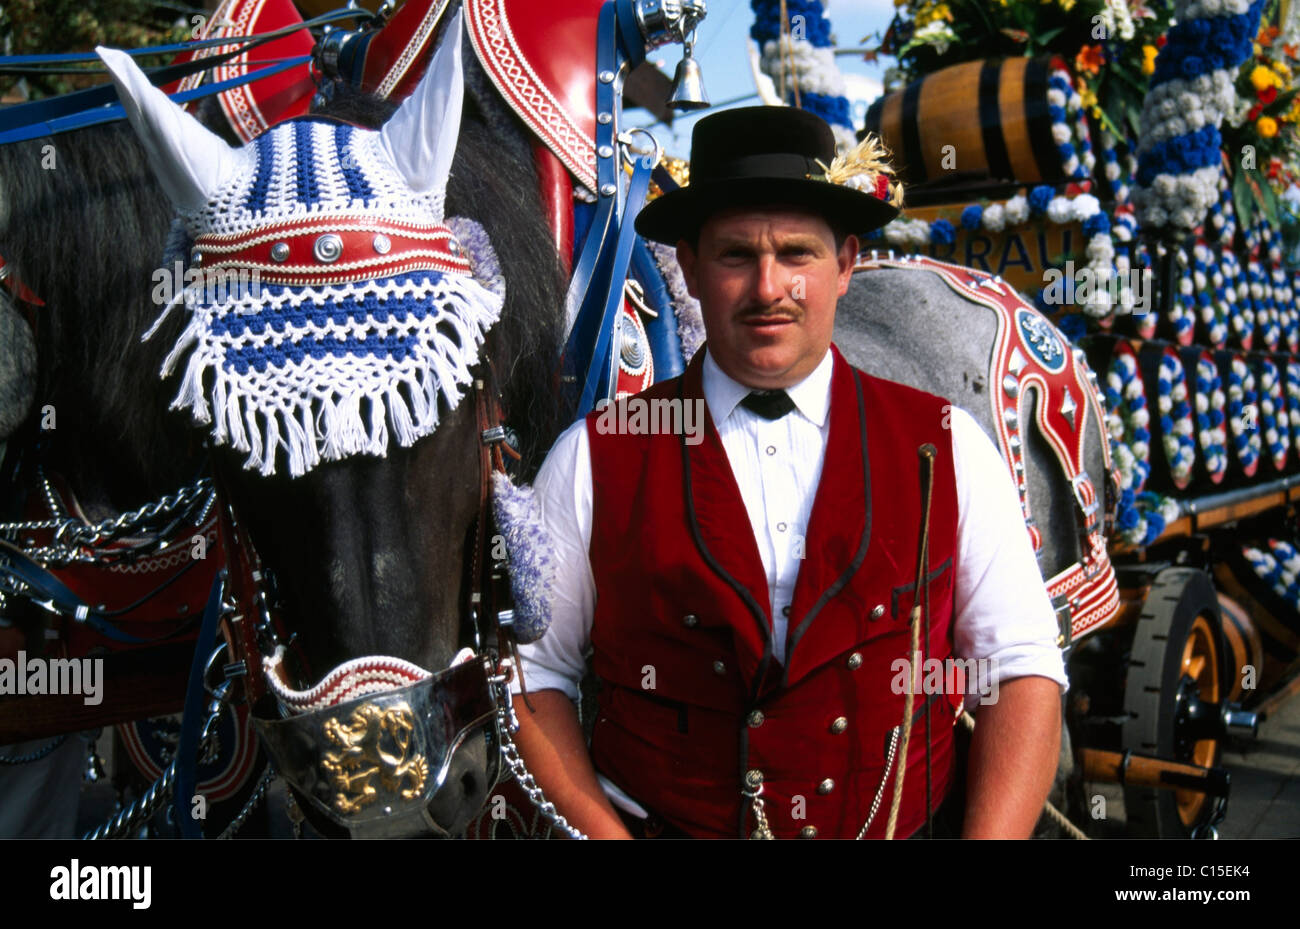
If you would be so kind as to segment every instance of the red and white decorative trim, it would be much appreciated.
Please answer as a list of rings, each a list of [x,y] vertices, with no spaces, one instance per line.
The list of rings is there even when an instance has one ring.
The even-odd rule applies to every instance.
[[[578,125],[536,74],[521,49],[509,25],[504,0],[467,0],[464,6],[468,33],[476,53],[494,84],[515,111],[583,185],[594,192],[597,186],[595,141]]]

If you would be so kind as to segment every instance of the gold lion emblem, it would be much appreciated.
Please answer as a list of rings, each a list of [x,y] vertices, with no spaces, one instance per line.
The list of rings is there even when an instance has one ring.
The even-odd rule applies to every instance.
[[[339,813],[354,814],[379,799],[381,789],[387,795],[397,794],[408,800],[417,798],[423,792],[429,769],[423,755],[410,756],[415,722],[413,712],[404,703],[385,710],[372,703],[366,703],[354,711],[346,725],[333,717],[325,723],[324,733],[328,741],[341,750],[324,752],[321,766],[330,784],[336,791],[334,804]]]

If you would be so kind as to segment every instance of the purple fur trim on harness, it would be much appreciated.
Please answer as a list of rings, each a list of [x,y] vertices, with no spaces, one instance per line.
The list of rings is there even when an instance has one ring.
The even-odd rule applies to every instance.
[[[699,302],[689,294],[673,248],[659,243],[646,241],[648,246],[663,276],[675,309],[683,359],[687,363],[706,339]]]
[[[476,221],[467,217],[453,216],[444,221],[458,239],[471,266],[473,275],[478,282],[490,291],[500,296],[504,296],[505,284],[498,258],[485,229]]]
[[[552,557],[554,547],[550,534],[542,522],[540,508],[534,489],[530,485],[515,486],[504,473],[493,472],[493,495],[494,513],[498,529],[504,538],[514,601],[514,627],[517,640],[521,643],[531,643],[542,637],[550,626],[555,567]]]

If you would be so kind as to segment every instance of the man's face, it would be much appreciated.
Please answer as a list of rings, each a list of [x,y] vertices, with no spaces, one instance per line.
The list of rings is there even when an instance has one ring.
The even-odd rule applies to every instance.
[[[858,246],[856,238],[850,235],[837,251],[831,226],[821,217],[786,207],[735,209],[715,214],[701,228],[697,251],[684,241],[678,243],[677,254],[689,293],[700,302],[710,353],[723,371],[742,384],[762,390],[789,387],[809,375],[823,359],[831,341],[837,299],[847,291]]]

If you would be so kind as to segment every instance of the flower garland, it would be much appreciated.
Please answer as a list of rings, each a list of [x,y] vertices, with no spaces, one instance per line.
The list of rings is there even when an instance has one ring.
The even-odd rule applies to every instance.
[[[1259,428],[1275,470],[1281,473],[1285,469],[1288,456],[1288,448],[1290,441],[1286,398],[1279,368],[1271,359],[1263,358],[1259,364],[1259,382],[1260,386],[1259,407]]]
[[[1230,325],[1232,341],[1244,350],[1250,350],[1253,343],[1255,324],[1255,317],[1247,278],[1234,251],[1226,245],[1221,250],[1220,266],[1225,280],[1225,297],[1231,305]]]
[[[1286,368],[1286,384],[1287,408],[1290,431],[1294,451],[1300,455],[1300,363],[1293,361],[1288,361]]]
[[[1247,5],[1244,0],[1175,0],[1175,25],[1168,31],[1166,44],[1159,52],[1142,111],[1139,139],[1136,201],[1143,227],[1165,229],[1176,235],[1187,235],[1198,225],[1218,195],[1221,152],[1220,122],[1236,105],[1234,71],[1250,54],[1265,0],[1254,0]]]
[[[1132,525],[1126,528],[1121,527],[1120,535],[1124,541],[1137,546],[1151,545],[1160,537],[1169,523],[1177,519],[1181,514],[1181,504],[1175,499],[1150,492],[1144,492],[1131,497]],[[1124,509],[1126,490],[1121,496],[1120,513],[1127,513]],[[1117,514],[1117,527],[1120,519]]]
[[[1251,479],[1258,469],[1261,450],[1259,397],[1256,388],[1256,380],[1243,355],[1233,354],[1230,359],[1228,367],[1227,400],[1226,410],[1236,459],[1244,476]]]
[[[785,87],[786,102],[818,115],[830,125],[841,153],[851,150],[857,143],[845,82],[834,56],[830,23],[822,0],[784,0],[785,11],[790,23],[789,29],[784,29],[781,18],[782,0],[751,0],[750,6],[756,16],[749,35],[761,48],[761,69],[780,87]]]
[[[1063,172],[1069,180],[1078,184],[1081,191],[1086,192],[1090,189],[1092,171],[1095,166],[1086,114],[1082,99],[1067,70],[1059,67],[1053,69],[1049,77],[1047,96],[1052,138],[1060,157]]]
[[[1103,172],[1113,200],[1119,205],[1127,204],[1130,198],[1132,179],[1131,170],[1126,173],[1121,165],[1114,135],[1107,130],[1103,129],[1100,136],[1100,146],[1102,154]]]
[[[1166,348],[1162,354],[1157,373],[1157,409],[1160,423],[1162,446],[1169,469],[1169,476],[1177,489],[1184,489],[1190,481],[1196,457],[1196,447],[1193,435],[1195,429],[1184,368],[1173,348]]]
[[[1138,371],[1138,357],[1132,346],[1126,342],[1118,343],[1107,368],[1105,386],[1102,392],[1106,410],[1106,423],[1116,466],[1120,472],[1122,489],[1135,494],[1142,492],[1150,474],[1150,416],[1144,386]]]
[[[1189,269],[1189,260],[1185,247],[1179,246],[1175,253],[1175,259],[1180,272],[1178,282],[1178,292],[1175,299],[1169,302],[1168,319],[1171,326],[1174,340],[1177,344],[1185,346],[1191,344],[1194,338],[1196,317],[1194,291],[1194,271]]]
[[[1231,189],[1226,175],[1221,172],[1218,180],[1219,196],[1209,208],[1207,234],[1211,241],[1222,243],[1230,246],[1235,235],[1236,228],[1235,209],[1233,205]]]
[[[1289,350],[1293,353],[1300,353],[1300,269],[1290,272],[1290,281],[1288,291],[1290,298],[1288,302],[1290,307],[1288,321],[1284,322],[1284,334]]]
[[[1300,585],[1297,581],[1300,576],[1300,552],[1291,544],[1282,540],[1268,539],[1267,543],[1271,551],[1265,552],[1251,546],[1243,546],[1242,553],[1259,578],[1268,583],[1273,592],[1300,613]]]
[[[1221,483],[1227,468],[1225,413],[1226,400],[1218,370],[1208,352],[1202,351],[1196,361],[1195,396],[1197,435],[1207,474],[1213,483]]]
[[[1227,301],[1222,271],[1214,260],[1210,246],[1202,238],[1198,238],[1193,250],[1193,268],[1191,278],[1199,308],[1200,318],[1210,345],[1217,349],[1225,348],[1229,330],[1229,320],[1232,310],[1231,304]]]

